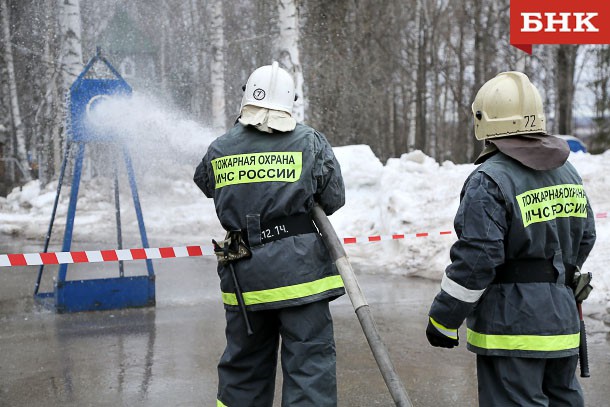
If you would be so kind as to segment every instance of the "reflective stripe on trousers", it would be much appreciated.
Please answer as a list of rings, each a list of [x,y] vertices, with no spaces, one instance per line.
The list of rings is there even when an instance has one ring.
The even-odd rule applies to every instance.
[[[245,305],[251,305],[281,301],[301,298],[322,293],[329,290],[343,287],[343,282],[340,275],[335,275],[316,280],[311,282],[270,289],[257,291],[243,292],[243,297]],[[235,293],[227,293],[223,292],[222,295],[223,302],[228,305],[238,305],[237,299]]]

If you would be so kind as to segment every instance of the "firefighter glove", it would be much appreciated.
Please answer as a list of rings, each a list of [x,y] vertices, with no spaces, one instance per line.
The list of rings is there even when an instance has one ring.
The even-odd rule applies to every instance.
[[[574,295],[577,303],[579,303],[587,299],[589,295],[593,288],[590,283],[592,279],[592,273],[582,273],[579,269],[575,272],[571,287],[574,291]]]
[[[450,329],[443,326],[430,317],[426,331],[426,335],[428,340],[431,345],[435,347],[452,348],[459,345],[459,339],[457,329]]]

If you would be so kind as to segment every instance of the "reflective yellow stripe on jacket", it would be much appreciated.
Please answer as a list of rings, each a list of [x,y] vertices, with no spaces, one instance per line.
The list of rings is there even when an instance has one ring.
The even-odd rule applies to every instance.
[[[226,405],[219,400],[217,398],[217,407],[227,407]]]
[[[244,292],[243,297],[245,305],[250,305],[274,302],[306,297],[324,292],[329,290],[343,287],[343,282],[340,275],[336,275],[323,278],[315,281],[288,286],[258,291]],[[228,305],[238,305],[237,299],[235,293],[228,293],[222,292],[223,302]]]
[[[521,350],[528,351],[558,351],[578,348],[580,343],[580,333],[560,335],[492,335],[480,333],[467,329],[467,339],[468,343],[474,346],[485,349]]]

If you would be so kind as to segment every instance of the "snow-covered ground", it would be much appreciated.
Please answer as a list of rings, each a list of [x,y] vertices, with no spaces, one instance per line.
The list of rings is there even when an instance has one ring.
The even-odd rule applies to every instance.
[[[410,234],[427,232],[430,236],[345,245],[351,262],[381,272],[440,279],[449,260],[449,250],[456,234],[440,235],[439,231],[453,231],[453,217],[458,206],[461,186],[475,165],[457,165],[450,162],[440,163],[418,151],[407,154],[383,164],[365,144],[334,148],[342,169],[347,191],[346,206],[330,217],[340,237],[363,237],[396,233]],[[90,117],[100,131],[114,134],[128,146],[136,169],[136,178],[148,236],[151,247],[194,245],[205,245],[225,235],[216,218],[212,201],[205,198],[192,181],[193,172],[211,140],[218,135],[148,99],[135,96],[131,100],[106,102]],[[116,233],[112,168],[113,146],[99,145],[87,151],[86,176],[81,183],[74,229],[73,250],[78,250],[79,242],[100,243],[99,249],[112,249]],[[57,189],[57,181],[42,188],[36,180],[0,199],[0,233],[40,243],[42,249]],[[610,151],[600,155],[573,153],[570,158],[582,177],[595,213],[610,211]],[[597,243],[584,267],[584,271],[594,272],[594,289],[589,300],[603,308],[610,307],[610,271],[605,267],[610,261],[610,219],[597,219]],[[124,248],[141,246],[135,213],[124,167],[121,162],[119,177]],[[53,232],[52,247],[61,247],[69,196],[70,181],[64,183]],[[101,159],[107,164],[90,164]]]

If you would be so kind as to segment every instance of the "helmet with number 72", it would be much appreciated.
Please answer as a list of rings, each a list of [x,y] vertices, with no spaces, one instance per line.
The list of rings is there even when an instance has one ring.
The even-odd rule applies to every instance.
[[[522,134],[537,133],[546,134],[546,121],[539,92],[526,75],[520,72],[513,71],[501,73],[484,84],[478,92],[472,105],[472,110],[474,117],[475,136],[477,140],[484,140]]]

